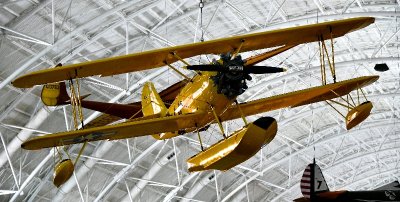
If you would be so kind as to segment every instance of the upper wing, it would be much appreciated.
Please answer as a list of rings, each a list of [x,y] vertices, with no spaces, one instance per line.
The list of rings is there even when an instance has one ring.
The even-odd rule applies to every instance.
[[[332,37],[339,37],[351,32],[365,27],[374,22],[374,18],[366,17],[355,18],[302,26],[263,32],[231,37],[214,40],[159,49],[138,53],[75,64],[49,69],[42,70],[25,75],[16,79],[12,84],[17,87],[26,88],[36,85],[66,80],[73,78],[79,78],[97,75],[106,76],[130,72],[144,70],[164,66],[165,62],[170,64],[178,60],[172,53],[176,54],[182,58],[187,58],[202,54],[217,54],[230,52],[238,48],[242,43],[241,52],[285,45],[295,45],[309,42],[318,41],[320,36],[326,39]]]
[[[376,81],[380,76],[364,76],[335,83],[292,92],[274,96],[262,99],[252,101],[245,103],[241,103],[240,107],[244,115],[247,116],[274,110],[287,107],[295,107],[308,104],[331,99],[344,95],[345,95],[358,88],[361,88],[370,84]],[[223,121],[235,119],[241,117],[240,111],[238,110],[237,106],[233,105],[228,108],[222,115],[221,118]]]
[[[205,113],[194,113],[192,114],[180,115],[160,118],[146,119],[141,119],[129,121],[119,124],[105,126],[87,129],[63,132],[41,136],[32,138],[21,145],[22,148],[30,150],[73,144],[107,139],[111,140],[128,138],[156,134],[166,132],[173,132],[185,129],[194,128],[196,122],[204,117]]]

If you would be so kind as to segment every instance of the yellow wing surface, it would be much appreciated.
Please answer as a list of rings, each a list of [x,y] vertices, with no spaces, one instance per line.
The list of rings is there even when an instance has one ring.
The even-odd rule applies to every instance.
[[[124,118],[122,118],[117,116],[106,114],[102,114],[96,118],[85,125],[85,127],[86,129],[91,128],[103,126],[107,125],[120,120]]]
[[[136,120],[128,121],[124,123],[93,128],[81,130],[56,133],[32,138],[21,145],[23,149],[33,150],[51,147],[67,145],[100,140],[110,140],[121,139],[144,136],[166,132],[173,132],[196,127],[195,123],[206,115],[205,113],[194,113],[191,114],[172,116],[160,118],[146,119],[140,118]]]
[[[335,83],[306,89],[292,92],[252,101],[245,103],[241,103],[240,106],[242,111],[245,116],[248,116],[265,112],[287,107],[295,107],[308,104],[331,99],[339,97],[347,94],[356,89],[361,88],[370,84],[378,80],[379,76],[364,76]],[[241,116],[240,112],[236,106],[232,104],[224,113],[220,118],[224,121],[240,118]]]
[[[375,19],[370,17],[362,17],[360,18],[355,18],[302,26],[263,32],[225,38],[196,43],[177,46],[120,56],[92,61],[33,72],[18,78],[11,83],[16,87],[25,88],[35,85],[61,81],[75,78],[79,78],[97,75],[106,76],[130,72],[145,70],[164,66],[165,62],[170,64],[179,60],[172,54],[174,53],[183,58],[187,58],[202,54],[217,54],[231,52],[236,49],[242,44],[241,51],[242,52],[272,47],[287,45],[291,46],[303,43],[318,41],[321,35],[324,39],[329,39],[331,35],[336,38],[344,35],[348,33],[365,27],[374,22]]]
[[[200,122],[204,116],[209,115],[206,113],[194,113],[190,114],[148,119],[144,118],[139,118],[119,124],[74,131],[57,133],[33,138],[23,143],[22,148],[31,150],[80,143],[87,141],[110,140],[138,137],[166,132],[182,131],[186,129],[192,129],[196,127],[196,123]],[[380,76],[366,76],[326,85],[288,93],[248,102],[240,104],[244,115],[247,116],[265,112],[286,107],[293,107],[312,103],[330,99],[347,94],[356,89],[369,85],[377,80]],[[235,119],[241,117],[240,112],[236,106],[230,106],[220,118],[224,121]]]

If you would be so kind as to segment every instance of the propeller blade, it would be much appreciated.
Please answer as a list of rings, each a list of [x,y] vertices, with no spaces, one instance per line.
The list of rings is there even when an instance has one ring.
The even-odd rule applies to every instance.
[[[248,66],[244,68],[244,70],[246,73],[257,74],[277,73],[281,72],[285,72],[286,70],[286,68],[273,67],[267,66]]]
[[[190,70],[201,71],[226,71],[224,67],[221,65],[207,64],[203,64],[205,65],[190,65],[186,67],[186,68]]]

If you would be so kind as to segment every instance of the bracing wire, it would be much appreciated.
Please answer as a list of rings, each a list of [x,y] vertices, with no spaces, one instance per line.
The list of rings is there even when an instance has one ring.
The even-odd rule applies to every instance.
[[[200,24],[201,36],[200,41],[203,42],[204,42],[204,37],[203,22],[203,10],[204,4],[203,0],[200,0],[199,6],[200,10]]]

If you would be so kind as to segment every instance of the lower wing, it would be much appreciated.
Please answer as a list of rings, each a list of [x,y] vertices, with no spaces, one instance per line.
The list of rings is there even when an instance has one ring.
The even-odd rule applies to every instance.
[[[111,125],[80,130],[63,132],[36,137],[32,138],[21,145],[22,148],[32,150],[80,143],[101,140],[111,140],[120,139],[150,135],[166,132],[173,132],[196,127],[196,123],[203,119],[206,114],[204,113],[194,113],[190,114],[180,115],[158,118],[147,119],[143,118],[136,119],[119,124]]]
[[[239,104],[244,116],[248,116],[265,112],[287,107],[295,107],[308,104],[331,99],[339,97],[347,94],[356,89],[361,88],[370,84],[376,81],[380,76],[364,76],[335,83],[306,89],[283,94],[261,99]],[[238,106],[232,105],[221,115],[221,120],[224,121],[240,118],[241,117],[240,110],[236,107]]]

